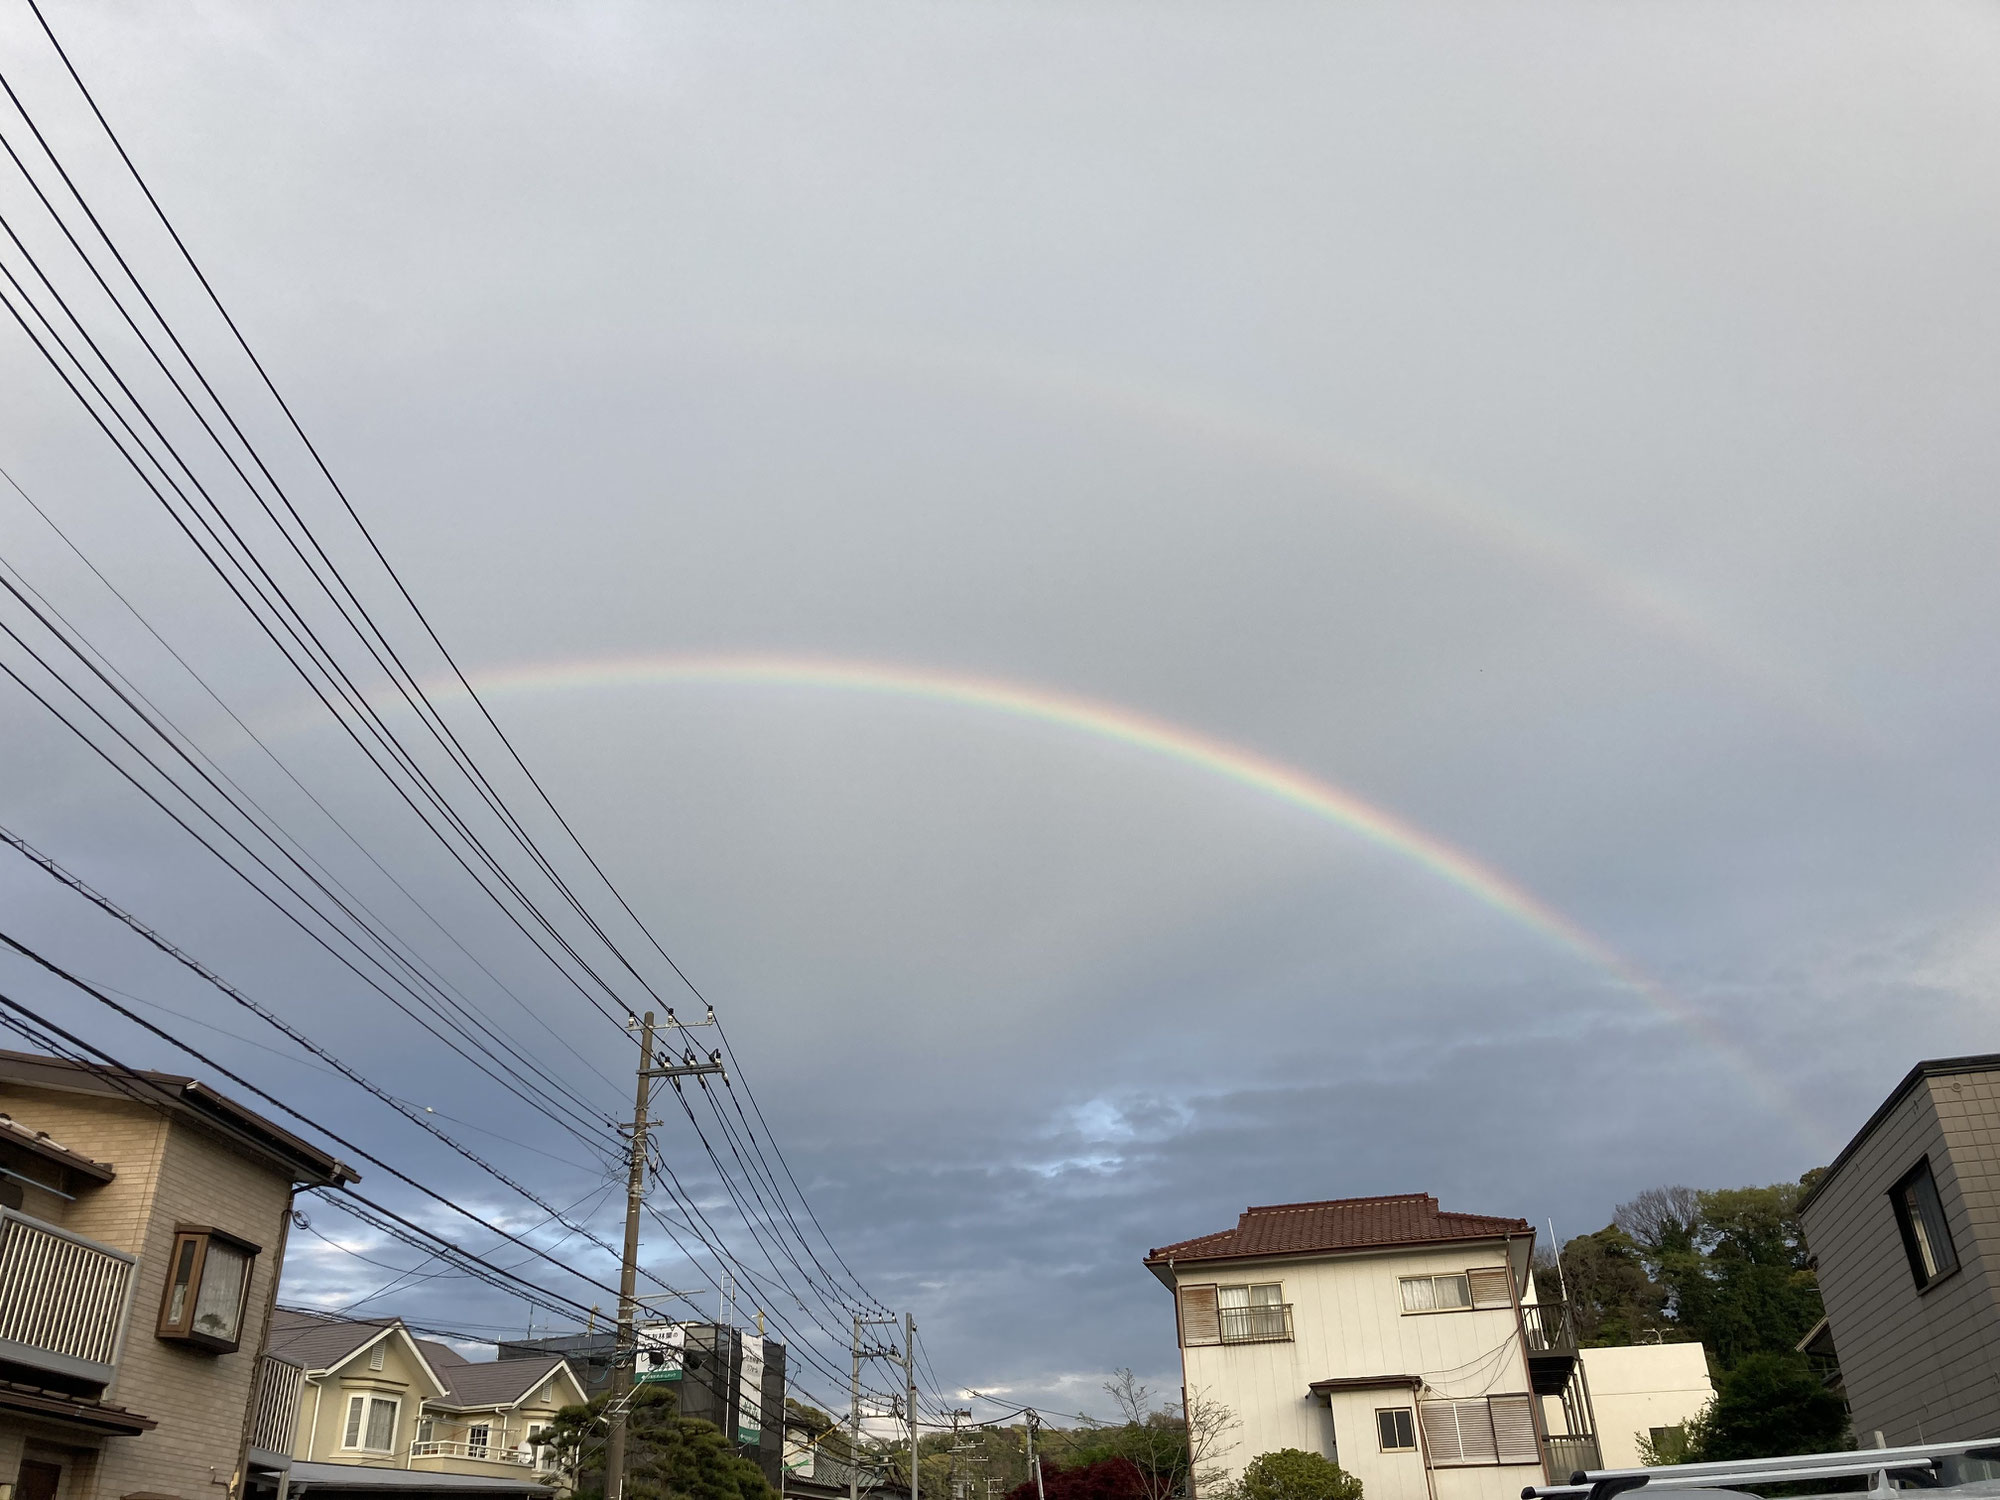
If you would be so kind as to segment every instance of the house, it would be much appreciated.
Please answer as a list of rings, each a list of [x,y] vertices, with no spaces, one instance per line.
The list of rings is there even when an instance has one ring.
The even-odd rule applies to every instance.
[[[1186,1403],[1228,1415],[1196,1467],[1212,1466],[1233,1482],[1256,1455],[1287,1447],[1322,1453],[1359,1478],[1369,1500],[1512,1500],[1524,1487],[1603,1465],[1591,1385],[1563,1304],[1538,1301],[1529,1274],[1535,1234],[1526,1220],[1444,1211],[1433,1196],[1408,1194],[1248,1208],[1233,1228],[1151,1250],[1143,1262],[1174,1295]],[[1699,1390],[1630,1392],[1632,1370],[1677,1379],[1665,1367],[1689,1357],[1683,1351],[1626,1360],[1618,1382],[1619,1421],[1643,1411],[1647,1427],[1685,1421],[1709,1399],[1705,1374]],[[1588,1361],[1611,1370],[1622,1351],[1591,1350]]]
[[[385,1485],[406,1491],[416,1483],[408,1474],[456,1476],[430,1487],[434,1492],[466,1493],[462,1478],[480,1480],[480,1494],[544,1496],[557,1480],[539,1438],[561,1408],[586,1401],[581,1384],[560,1354],[515,1361],[470,1361],[442,1342],[418,1337],[398,1319],[357,1320],[280,1307],[273,1314],[266,1355],[297,1370],[287,1453],[270,1457],[271,1487],[287,1495],[296,1488],[380,1491]],[[407,1471],[401,1479],[382,1478],[388,1471]]]
[[[1824,1301],[1826,1319],[1801,1344],[1845,1389],[1856,1431],[1865,1445],[1877,1431],[1892,1445],[2000,1435],[2000,1370],[1991,1353],[2000,1340],[2000,1053],[1919,1062],[1895,1087],[1800,1202],[1800,1216]]]
[[[297,1189],[353,1182],[352,1169],[191,1077],[90,1065],[26,1053],[0,1052],[0,1484],[11,1485],[14,1500],[184,1500],[237,1494],[285,1369],[260,1358]]]

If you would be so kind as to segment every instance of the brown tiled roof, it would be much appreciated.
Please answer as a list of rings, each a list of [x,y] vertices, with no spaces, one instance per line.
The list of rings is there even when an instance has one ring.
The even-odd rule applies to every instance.
[[[51,1138],[48,1133],[17,1122],[8,1114],[0,1112],[0,1138],[29,1150],[37,1155],[101,1182],[110,1182],[115,1176],[115,1168],[110,1164],[95,1161]]]
[[[439,1373],[450,1387],[450,1395],[433,1404],[468,1408],[511,1405],[520,1401],[541,1387],[565,1362],[561,1355],[550,1355],[543,1358],[461,1363]]]
[[[329,1369],[396,1324],[396,1319],[353,1320],[280,1306],[273,1310],[265,1344],[266,1353],[299,1364],[307,1370]]]
[[[1529,1234],[1532,1230],[1526,1220],[1442,1211],[1436,1199],[1426,1193],[1251,1207],[1244,1211],[1236,1227],[1151,1250],[1145,1264],[1292,1255],[1404,1244],[1423,1244]]]
[[[154,1419],[85,1395],[56,1391],[16,1381],[0,1381],[0,1411],[110,1434],[137,1436],[157,1426]]]
[[[322,1150],[189,1076],[139,1069],[132,1069],[0,1049],[0,1082],[31,1088],[40,1087],[124,1097],[137,1083],[136,1095],[181,1117],[199,1120],[287,1169],[296,1180],[326,1186],[359,1181],[359,1174]]]

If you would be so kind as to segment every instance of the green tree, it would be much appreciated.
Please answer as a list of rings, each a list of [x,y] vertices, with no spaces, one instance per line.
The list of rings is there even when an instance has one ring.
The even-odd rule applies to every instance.
[[[1260,1455],[1247,1465],[1239,1484],[1243,1500],[1362,1500],[1362,1483],[1336,1463],[1316,1453],[1288,1448]]]
[[[1704,1244],[1708,1250],[1699,1336],[1724,1370],[1731,1370],[1751,1354],[1789,1354],[1822,1315],[1822,1303],[1795,1208],[1802,1192],[1794,1183],[1724,1190],[1700,1194]]]
[[[1670,1463],[1775,1457],[1791,1454],[1836,1451],[1852,1445],[1844,1402],[1826,1386],[1801,1354],[1760,1352],[1745,1356],[1719,1380],[1717,1396],[1700,1416],[1688,1424],[1678,1456],[1658,1455]]]
[[[626,1494],[634,1500],[778,1500],[757,1464],[739,1455],[711,1423],[678,1415],[675,1393],[663,1383],[639,1386],[628,1414]],[[547,1436],[560,1467],[572,1477],[577,1500],[595,1500],[604,1493],[605,1409],[608,1397],[600,1395],[587,1405],[566,1407],[558,1413]]]
[[[1580,1332],[1594,1312],[1601,1317],[1598,1342],[1614,1342],[1621,1333],[1633,1339],[1657,1331],[1702,1342],[1717,1372],[1727,1372],[1753,1353],[1788,1354],[1823,1313],[1797,1212],[1802,1186],[1778,1184],[1701,1192],[1682,1186],[1651,1189],[1618,1208],[1614,1226],[1623,1242],[1577,1248],[1579,1321]],[[1630,1267],[1618,1260],[1627,1243],[1653,1289],[1644,1293],[1623,1277]],[[1569,1270],[1572,1243],[1565,1247],[1564,1272]],[[1649,1300],[1658,1297],[1658,1313],[1648,1313]]]
[[[1625,1345],[1668,1334],[1672,1327],[1666,1316],[1666,1292],[1648,1273],[1640,1248],[1628,1233],[1614,1224],[1592,1234],[1575,1237],[1562,1247],[1559,1273],[1553,1256],[1543,1256],[1536,1268],[1536,1286],[1543,1301],[1557,1301],[1566,1289],[1579,1342],[1589,1347]]]

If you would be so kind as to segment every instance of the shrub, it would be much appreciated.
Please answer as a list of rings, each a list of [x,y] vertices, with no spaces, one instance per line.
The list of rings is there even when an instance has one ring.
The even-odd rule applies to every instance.
[[[1245,1500],[1362,1500],[1362,1482],[1320,1454],[1289,1448],[1259,1455],[1246,1468],[1239,1487]]]

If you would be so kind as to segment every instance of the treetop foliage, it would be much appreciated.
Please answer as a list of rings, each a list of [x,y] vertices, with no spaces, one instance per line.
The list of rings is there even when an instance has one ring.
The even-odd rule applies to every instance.
[[[1553,1256],[1537,1266],[1537,1289],[1546,1300],[1558,1299],[1566,1282],[1580,1341],[1589,1346],[1697,1339],[1705,1346],[1717,1373],[1727,1372],[1752,1354],[1789,1354],[1823,1313],[1796,1208],[1805,1189],[1798,1183],[1704,1191],[1678,1186],[1650,1189],[1617,1208],[1611,1225],[1563,1245],[1559,1273]]]
[[[626,1495],[632,1500],[779,1500],[756,1463],[739,1455],[712,1423],[679,1415],[676,1396],[666,1385],[648,1384],[637,1389],[628,1415]],[[601,1394],[586,1405],[566,1407],[558,1413],[546,1435],[561,1470],[574,1478],[576,1500],[595,1500],[604,1493],[605,1409],[608,1397]]]

